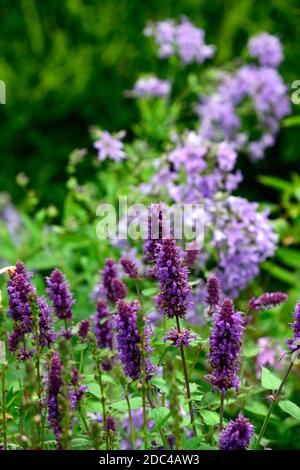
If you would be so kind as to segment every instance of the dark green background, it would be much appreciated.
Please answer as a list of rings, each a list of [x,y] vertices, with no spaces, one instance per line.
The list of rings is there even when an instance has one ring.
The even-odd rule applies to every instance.
[[[156,20],[170,17],[177,18],[182,14],[189,16],[194,23],[206,30],[207,42],[218,46],[216,62],[220,64],[240,53],[250,35],[263,30],[279,35],[284,45],[286,60],[280,70],[288,83],[300,78],[300,6],[297,0],[254,1],[250,0],[225,1],[217,0],[153,0],[149,1],[133,0],[54,0],[50,1],[22,0],[16,1],[0,0],[1,43],[0,66],[0,79],[6,81],[7,93],[7,104],[0,106],[1,131],[0,158],[0,190],[10,191],[17,202],[22,194],[15,182],[15,175],[22,170],[27,174],[43,203],[53,202],[59,204],[63,199],[65,177],[64,170],[69,152],[75,147],[82,147],[89,143],[87,128],[94,123],[112,131],[127,128],[136,118],[136,110],[133,102],[122,95],[124,89],[130,88],[140,72],[153,71],[163,75],[164,67],[155,57],[142,33],[146,21],[150,19]],[[288,175],[293,169],[298,158],[297,131],[290,130],[282,132],[276,146],[269,152],[268,159],[259,164],[258,171],[272,173]],[[252,167],[248,167],[245,180],[251,179]]]

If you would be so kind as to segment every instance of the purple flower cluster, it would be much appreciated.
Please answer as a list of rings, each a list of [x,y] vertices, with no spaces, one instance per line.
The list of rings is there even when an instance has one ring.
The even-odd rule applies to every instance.
[[[169,96],[171,89],[171,83],[167,80],[162,80],[154,76],[150,76],[141,78],[135,83],[134,88],[132,94],[136,97],[141,98],[148,97],[165,98]]]
[[[99,348],[105,348],[112,349],[113,345],[112,323],[107,305],[103,299],[99,299],[97,305],[97,309],[96,313],[93,318],[94,324],[94,331],[97,341]]]
[[[77,368],[73,368],[72,373],[71,380],[71,384],[69,389],[70,403],[71,411],[74,411],[79,405],[84,395],[84,394],[88,389],[88,387],[80,383],[81,378],[80,376]]]
[[[258,59],[260,65],[265,66],[273,67],[275,68],[279,66],[283,59],[283,55],[281,43],[277,37],[264,32],[250,39],[248,46],[249,52],[251,56]]]
[[[187,17],[183,17],[180,22],[176,24],[173,20],[167,20],[152,24],[148,24],[144,32],[146,36],[154,36],[159,49],[159,56],[162,60],[174,55],[178,55],[183,65],[194,63],[202,64],[206,60],[210,58],[214,55],[215,50],[214,46],[205,44],[205,38],[204,31],[194,26]]]
[[[117,314],[115,320],[115,325],[118,331],[117,338],[119,353],[125,375],[133,380],[138,379],[141,373],[141,353],[139,345],[140,343],[140,336],[137,327],[137,313],[140,307],[137,301],[133,301],[128,303],[120,299],[117,304]]]
[[[271,309],[285,302],[288,298],[287,294],[280,292],[273,292],[271,293],[264,293],[259,297],[250,299],[249,303],[248,304],[248,309],[251,311],[260,311],[266,309]]]
[[[115,137],[107,131],[101,131],[99,134],[99,139],[94,143],[94,147],[98,152],[98,159],[101,161],[105,160],[108,158],[115,161],[119,161],[123,160],[126,156],[124,149],[124,144],[120,138]]]
[[[191,331],[184,328],[182,328],[180,332],[175,328],[173,326],[167,333],[165,337],[162,339],[165,341],[171,341],[172,345],[178,347],[182,346],[189,347],[190,345],[191,340],[196,339],[197,335],[192,333]]]
[[[51,276],[46,278],[46,282],[47,286],[46,292],[49,296],[52,301],[56,315],[60,320],[69,320],[73,318],[72,307],[75,302],[71,293],[68,282],[65,279],[63,274],[56,268],[50,275]]]
[[[162,241],[160,252],[157,257],[156,272],[160,287],[160,293],[157,300],[157,304],[159,307],[161,312],[169,318],[178,317],[184,317],[186,314],[190,303],[191,289],[188,283],[188,270],[183,264],[183,254],[177,246],[174,239],[166,239]]]
[[[239,389],[239,380],[237,375],[240,364],[238,358],[240,353],[243,330],[243,320],[240,312],[235,312],[233,303],[231,299],[226,298],[218,309],[213,315],[213,324],[209,344],[209,361],[211,368],[211,373],[205,377],[213,386],[214,390],[219,389],[222,394],[233,387],[237,392]]]
[[[246,450],[248,447],[251,439],[254,434],[254,428],[250,421],[240,414],[236,420],[230,422],[222,432],[219,438],[219,450]]]
[[[107,431],[112,433],[116,433],[116,424],[114,418],[112,416],[108,415],[107,418]]]
[[[294,311],[294,320],[291,327],[294,334],[293,339],[289,340],[286,341],[286,343],[289,347],[292,353],[300,348],[300,302],[296,304]]]

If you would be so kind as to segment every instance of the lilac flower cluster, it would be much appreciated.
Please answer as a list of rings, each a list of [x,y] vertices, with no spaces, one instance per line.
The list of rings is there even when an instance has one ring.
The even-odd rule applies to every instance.
[[[214,93],[203,99],[198,108],[199,116],[201,121],[200,132],[203,137],[216,142],[226,140],[233,144],[235,148],[244,150],[254,159],[262,158],[266,149],[274,144],[274,140],[279,128],[281,120],[290,113],[290,105],[287,88],[277,70],[270,66],[259,66],[253,65],[243,65],[235,72],[221,74],[220,85]],[[254,139],[248,134],[248,130],[243,126],[243,115],[255,116],[256,126],[259,131],[259,137]],[[269,56],[270,61],[276,62],[276,53]],[[249,101],[251,105],[251,111],[249,111]],[[253,42],[249,44],[253,47]],[[266,60],[267,53],[264,57]],[[265,47],[264,54],[267,48]]]
[[[46,292],[49,296],[52,301],[56,315],[60,320],[69,320],[73,318],[72,307],[75,302],[71,293],[68,282],[65,279],[63,274],[57,268],[49,275],[51,276],[46,278],[46,282],[47,286]]]
[[[157,265],[156,273],[160,288],[160,293],[157,300],[157,304],[159,307],[161,312],[169,318],[178,317],[184,317],[186,314],[190,303],[191,289],[188,283],[188,270],[183,264],[184,255],[177,246],[174,239],[166,239],[162,241],[160,252],[157,257]]]
[[[182,346],[189,347],[190,345],[191,340],[196,339],[197,335],[192,333],[191,331],[184,328],[182,328],[180,332],[175,328],[173,326],[167,333],[165,337],[162,339],[165,341],[171,341],[172,345],[178,347]]]
[[[165,98],[169,96],[171,89],[171,83],[167,80],[162,80],[154,76],[150,76],[141,78],[135,83],[134,88],[132,94],[136,97],[141,98],[148,97]]]
[[[260,65],[275,68],[279,66],[283,59],[283,55],[282,48],[280,41],[277,37],[269,34],[265,32],[251,38],[248,45],[248,49],[251,56],[258,59]]]
[[[250,281],[259,274],[259,266],[266,258],[270,257],[274,254],[276,246],[277,238],[270,225],[267,211],[258,212],[258,204],[250,202],[240,197],[229,196],[226,200],[206,205],[207,220],[206,221],[206,230],[209,235],[209,246],[216,251],[218,260],[218,266],[216,273],[221,283],[222,288],[226,294],[234,297],[238,295],[239,291],[245,288]]]
[[[275,307],[285,302],[288,298],[288,297],[285,293],[279,292],[273,292],[271,293],[264,293],[259,297],[250,299],[249,303],[248,304],[248,309],[251,311],[260,311],[266,309],[270,309]]]
[[[234,421],[230,421],[226,428],[222,432],[219,439],[219,450],[245,450],[248,448],[251,439],[254,434],[254,428],[250,421],[241,414],[239,414],[238,418]]]
[[[80,377],[78,369],[74,367],[72,370],[71,378],[71,382],[69,390],[70,402],[71,411],[73,411],[79,406],[84,394],[88,389],[88,387],[80,383],[81,377]]]
[[[159,49],[159,56],[162,60],[174,55],[178,55],[183,65],[187,65],[195,62],[201,64],[206,60],[210,58],[214,55],[215,50],[214,46],[205,44],[205,35],[203,30],[196,27],[192,24],[188,18],[183,17],[179,23],[176,23],[172,20],[167,20],[147,25],[147,26],[144,32],[146,36],[154,36]]]
[[[133,301],[129,303],[122,300],[117,301],[117,314],[115,320],[115,325],[118,332],[117,336],[118,348],[125,375],[133,380],[138,379],[141,373],[141,353],[139,345],[140,343],[140,336],[137,327],[137,313],[140,307],[137,301]]]
[[[112,349],[113,345],[112,323],[107,305],[103,299],[99,299],[97,305],[97,309],[96,313],[93,318],[94,324],[94,331],[98,344],[99,348],[105,348]]]
[[[294,311],[294,320],[291,327],[294,334],[293,339],[290,339],[286,341],[286,343],[289,347],[292,353],[300,348],[300,302],[296,304]]]
[[[222,394],[233,387],[237,392],[239,389],[239,379],[237,375],[240,364],[238,358],[240,353],[243,330],[243,320],[240,312],[235,311],[232,299],[226,298],[218,309],[213,315],[213,324],[209,344],[209,361],[211,368],[211,373],[205,377],[213,386],[214,390],[219,389]]]
[[[100,131],[98,140],[94,143],[94,147],[98,152],[98,160],[101,161],[108,159],[108,158],[114,161],[119,161],[123,160],[126,156],[124,149],[124,144],[120,139],[123,135],[123,134],[119,136],[120,138],[114,136],[107,131]]]
[[[196,201],[201,201],[205,198],[210,198],[220,191],[232,192],[237,188],[242,179],[241,171],[233,172],[237,156],[237,154],[232,144],[226,142],[218,143],[210,143],[199,134],[192,132],[187,132],[182,139],[182,143],[179,143],[174,150],[170,151],[163,160],[161,164],[149,185],[143,185],[142,190],[147,193],[159,194],[163,191],[167,192],[175,202],[181,202],[192,203]]]

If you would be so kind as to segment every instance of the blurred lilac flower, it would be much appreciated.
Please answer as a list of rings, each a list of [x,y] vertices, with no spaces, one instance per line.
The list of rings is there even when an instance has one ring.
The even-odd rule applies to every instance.
[[[249,53],[253,57],[258,59],[260,65],[273,67],[275,68],[279,66],[283,59],[283,55],[281,43],[277,37],[269,34],[265,32],[263,32],[251,38],[248,44]]]
[[[273,292],[269,293],[264,293],[259,297],[250,299],[249,303],[248,304],[248,309],[251,311],[259,311],[269,309],[271,309],[287,301],[288,297],[288,295],[284,293],[280,292]]]
[[[79,323],[78,330],[78,337],[83,341],[85,341],[87,338],[88,334],[90,330],[90,324],[89,320],[83,320]]]
[[[280,347],[279,343],[272,341],[271,338],[265,337],[260,337],[257,343],[260,349],[258,354],[256,358],[256,375],[260,380],[261,374],[261,367],[267,367],[280,369],[284,365],[280,363],[280,361],[284,354],[284,350]]]
[[[96,148],[98,152],[98,160],[102,161],[109,158],[115,161],[120,161],[126,157],[124,150],[123,151],[124,146],[123,142],[119,139],[113,136],[107,131],[101,131],[99,138],[94,144],[94,148]]]
[[[135,83],[134,88],[132,92],[133,96],[140,98],[148,97],[165,98],[169,96],[171,89],[171,83],[167,80],[162,80],[154,76],[150,76],[141,78]]]

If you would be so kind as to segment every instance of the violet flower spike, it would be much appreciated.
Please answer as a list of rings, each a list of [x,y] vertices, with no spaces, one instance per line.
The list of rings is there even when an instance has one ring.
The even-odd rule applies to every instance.
[[[67,281],[65,279],[63,274],[59,270],[55,269],[51,274],[50,277],[46,277],[46,282],[47,286],[46,292],[49,296],[52,301],[56,315],[60,320],[68,320],[72,319],[73,315],[72,311],[72,307],[75,303]]]
[[[233,387],[237,392],[239,389],[239,380],[237,374],[239,370],[240,363],[238,358],[240,353],[241,347],[242,337],[244,329],[243,324],[243,319],[240,312],[235,312],[233,303],[231,299],[225,298],[221,305],[213,315],[213,325],[211,330],[211,334],[209,342],[209,353],[208,357],[211,368],[211,373],[206,376],[207,381],[213,385],[213,390],[219,389],[222,394]]]
[[[246,450],[249,446],[250,441],[254,433],[254,427],[249,420],[245,418],[241,413],[235,421],[230,421],[228,425],[224,429],[221,434],[219,438],[219,450]]]
[[[137,313],[140,307],[138,301],[126,302],[120,299],[117,304],[117,314],[115,320],[115,325],[118,331],[117,338],[119,353],[125,375],[133,380],[135,380],[139,378],[141,374],[141,353],[139,345],[140,343],[140,336],[137,327]]]
[[[124,271],[129,277],[133,279],[137,279],[138,275],[138,269],[136,263],[132,260],[128,258],[124,257],[122,257],[120,261],[122,267]]]
[[[220,304],[221,298],[221,287],[219,279],[215,275],[211,275],[208,279],[206,287],[206,296],[205,301],[206,303],[209,307],[209,312],[207,312],[211,315],[213,311],[214,307],[215,307]]]
[[[162,242],[161,249],[157,258],[157,278],[159,282],[160,289],[160,293],[158,297],[157,302],[161,312],[165,314],[168,318],[179,317],[184,317],[186,314],[190,304],[191,289],[188,283],[188,270],[183,264],[183,256],[179,248],[176,244],[175,240],[171,239],[164,239]]]
[[[260,311],[266,309],[271,309],[283,303],[288,299],[288,295],[284,293],[280,292],[274,292],[270,293],[264,293],[259,297],[250,299],[249,303],[248,304],[248,309],[251,311]]]
[[[293,318],[294,320],[291,326],[291,328],[294,334],[292,339],[290,339],[286,340],[286,343],[289,347],[291,352],[294,352],[300,348],[300,302],[298,302],[295,307],[294,312]]]
[[[85,341],[87,338],[88,334],[90,330],[90,324],[89,320],[83,320],[79,323],[78,330],[78,337],[82,340],[80,341]]]

